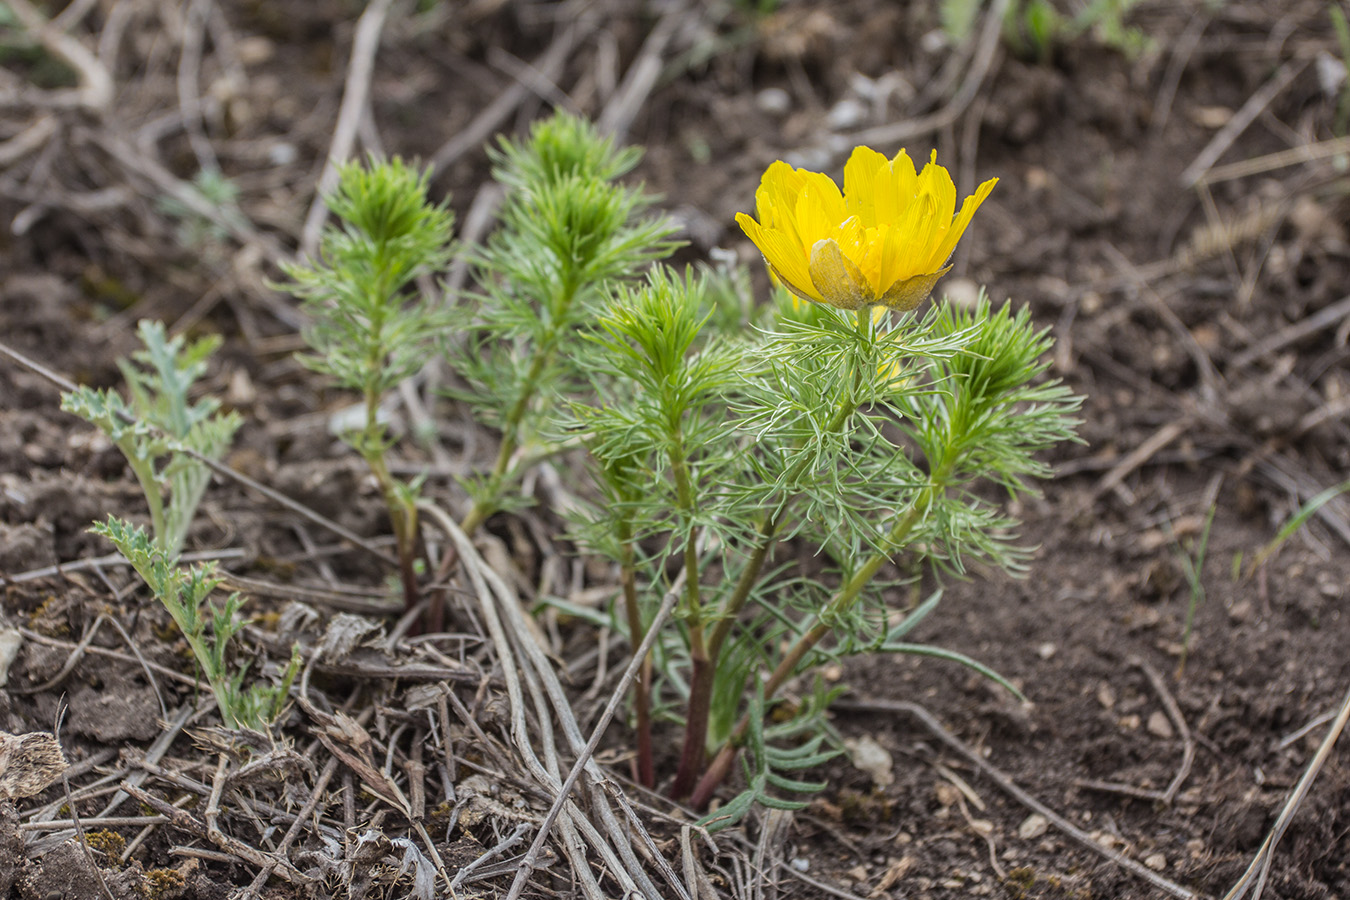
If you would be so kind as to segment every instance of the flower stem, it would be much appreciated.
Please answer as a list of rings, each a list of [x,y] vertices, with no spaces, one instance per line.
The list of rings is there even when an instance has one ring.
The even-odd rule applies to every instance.
[[[707,645],[708,665],[705,678],[699,679],[700,669],[695,665],[690,684],[690,709],[711,709],[711,698],[720,652],[750,594],[777,539],[777,535],[792,497],[782,497],[772,515],[765,518],[760,527],[758,538],[731,594],[720,606]],[[824,428],[825,434],[839,431],[858,408],[863,372],[855,366],[846,382],[850,388],[841,395],[833,416]],[[870,307],[857,311],[855,324],[858,340],[868,344],[875,343],[875,330]],[[703,785],[719,766],[723,769],[707,790],[711,791],[724,777],[733,757],[722,760],[725,746],[698,784],[695,799],[703,789]],[[790,485],[801,478],[811,458],[801,455],[786,474],[784,481]],[[738,728],[736,740],[743,739],[744,729]],[[672,796],[679,798],[683,793],[672,789]]]
[[[784,655],[764,685],[764,699],[769,701],[793,674],[807,654],[832,630],[834,622],[849,609],[883,564],[902,547],[945,486],[946,470],[933,480],[924,492],[890,531],[884,543],[884,549],[875,553],[856,571],[817,615],[815,624],[797,639]],[[748,714],[741,719],[731,737],[719,750],[690,797],[690,803],[697,810],[703,809],[710,800],[713,792],[729,772],[739,746],[744,740],[749,730]]]

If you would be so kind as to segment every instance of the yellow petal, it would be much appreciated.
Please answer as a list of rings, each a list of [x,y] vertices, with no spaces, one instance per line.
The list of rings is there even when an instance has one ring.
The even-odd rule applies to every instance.
[[[829,236],[838,246],[843,256],[860,270],[865,281],[871,284],[873,280],[868,275],[867,257],[868,253],[867,235],[856,216],[850,216],[835,227]]]
[[[930,194],[935,202],[935,213],[938,237],[946,233],[955,212],[956,190],[948,170],[936,163],[936,151],[933,151],[930,160],[919,177],[919,194]],[[929,245],[930,254],[933,245]]]
[[[864,227],[874,227],[876,223],[876,197],[879,173],[887,167],[887,161],[883,154],[864,146],[857,146],[844,166],[844,199],[849,214],[858,217]]]
[[[917,275],[905,280],[899,281],[890,286],[877,302],[897,311],[909,311],[921,304],[931,293],[937,281],[952,268],[946,267],[932,273]]]
[[[812,250],[809,268],[812,282],[827,304],[846,310],[856,310],[874,302],[874,295],[855,264],[846,258],[834,240],[821,240],[816,243]]]
[[[877,224],[894,223],[912,203],[917,193],[917,177],[912,160],[903,149],[877,173],[875,201]]]
[[[764,227],[782,231],[798,243],[801,255],[805,258],[811,244],[802,240],[795,219],[795,208],[806,180],[806,173],[780,161],[776,161],[766,170],[756,194],[756,204],[758,220]]]
[[[809,198],[813,208],[818,209],[829,223],[827,231],[849,216],[839,188],[830,177],[822,173],[806,172],[801,194],[802,198]]]
[[[922,193],[893,227],[898,234],[899,251],[893,260],[891,269],[881,273],[882,283],[887,285],[899,280],[926,273],[928,260],[936,240],[936,202],[931,193]]]
[[[773,274],[794,293],[817,302],[824,302],[813,286],[805,254],[798,250],[792,238],[780,231],[763,227],[751,217],[743,213],[737,213],[736,220],[748,237],[753,241],[764,257]]]
[[[981,184],[974,195],[965,199],[959,213],[928,261],[930,267],[940,266],[947,261],[970,222],[975,212],[989,195],[998,180],[994,178]]]

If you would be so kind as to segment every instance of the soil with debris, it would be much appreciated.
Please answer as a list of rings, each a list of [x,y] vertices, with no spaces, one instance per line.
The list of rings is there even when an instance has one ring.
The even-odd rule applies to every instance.
[[[523,129],[555,103],[587,114],[648,149],[639,174],[687,229],[683,262],[725,247],[756,261],[732,214],[750,207],[760,173],[776,157],[838,174],[842,146],[940,153],[965,196],[983,178],[1000,177],[940,289],[1025,302],[1056,338],[1054,372],[1085,397],[1083,444],[1055,452],[1056,479],[1016,505],[1035,553],[1022,580],[986,573],[949,585],[942,605],[912,637],[978,658],[1020,687],[1029,705],[963,669],[932,659],[863,659],[829,675],[855,687],[833,716],[852,753],[820,773],[830,784],[805,811],[759,817],[741,832],[688,843],[658,798],[637,806],[659,850],[682,876],[701,869],[709,896],[1103,898],[1225,894],[1245,872],[1326,734],[1348,684],[1350,499],[1329,500],[1261,566],[1249,564],[1298,509],[1350,470],[1350,263],[1345,68],[1326,0],[1215,4],[1131,3],[1124,22],[1096,21],[1036,54],[1011,36],[985,42],[986,13],[959,42],[941,31],[936,5],[887,2],[373,3],[379,42],[352,148],[429,159],[464,224],[489,183],[484,140]],[[221,731],[170,622],[85,529],[108,513],[144,515],[144,503],[116,448],[59,408],[59,391],[43,376],[0,356],[0,571],[3,599],[0,731],[59,731],[70,766],[65,783],[0,805],[0,895],[27,899],[172,898],[417,895],[431,877],[414,818],[451,877],[519,830],[528,842],[549,801],[513,760],[500,679],[472,613],[452,616],[465,634],[386,644],[393,623],[384,564],[255,492],[218,477],[188,542],[248,584],[259,671],[281,664],[299,639],[317,704],[292,710],[278,746],[243,747]],[[339,113],[363,6],[339,0],[129,0],[38,4],[12,0],[6,28],[0,187],[0,343],[76,381],[113,386],[140,318],[226,339],[205,386],[246,418],[227,464],[373,541],[388,534],[381,498],[350,452],[326,433],[327,416],[350,401],[295,363],[297,316],[266,282],[299,241]],[[1350,897],[1350,767],[1333,751],[1274,851],[1264,897]],[[487,463],[494,436],[433,396],[448,459],[428,460],[410,439],[398,448],[409,469],[430,465],[429,493],[452,508],[464,502],[453,475]],[[490,523],[500,557],[535,578],[573,568],[546,506]],[[173,196],[200,169],[219,164],[244,216],[183,217]],[[578,702],[594,676],[593,639],[544,628]],[[525,843],[510,844],[461,882],[460,896],[504,896]],[[532,879],[527,896],[575,896],[564,859],[554,854]],[[615,726],[601,761],[622,757],[628,736]],[[55,18],[41,43],[34,18]]]

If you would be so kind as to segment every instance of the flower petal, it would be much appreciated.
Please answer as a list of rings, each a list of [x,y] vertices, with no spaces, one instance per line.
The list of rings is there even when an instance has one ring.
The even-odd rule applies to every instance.
[[[825,302],[813,286],[805,254],[797,249],[793,238],[779,230],[766,228],[745,213],[737,213],[736,220],[746,234],[759,249],[774,276],[798,296],[817,302]]]
[[[889,308],[900,311],[910,311],[920,305],[931,293],[937,281],[950,270],[950,265],[932,273],[918,275],[892,284],[879,299],[879,303]]]
[[[873,227],[877,224],[876,209],[876,198],[879,174],[888,167],[888,163],[884,155],[865,146],[858,146],[853,151],[845,165],[843,194],[848,213],[858,218],[864,228]]]
[[[917,193],[918,181],[912,160],[903,149],[878,172],[876,183],[876,195],[875,199],[876,221],[878,225],[894,223],[912,203]]]
[[[945,233],[955,212],[956,194],[955,186],[947,169],[937,164],[935,149],[918,178],[918,193],[931,195],[935,202],[935,215],[939,226],[938,233]]]
[[[891,229],[896,233],[893,239],[898,245],[890,267],[880,273],[879,284],[882,290],[896,281],[905,279],[931,271],[927,264],[937,239],[937,202],[931,193],[921,193]]]
[[[847,310],[856,310],[874,302],[874,294],[856,265],[844,256],[837,242],[833,240],[820,240],[813,246],[809,268],[812,282],[826,304]]]
[[[942,266],[951,255],[971,220],[975,212],[989,195],[998,180],[994,177],[981,184],[974,195],[966,198],[959,213],[928,261],[930,267]]]

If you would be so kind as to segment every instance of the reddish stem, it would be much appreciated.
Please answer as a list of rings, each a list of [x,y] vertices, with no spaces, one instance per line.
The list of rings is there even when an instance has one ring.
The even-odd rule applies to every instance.
[[[684,742],[678,771],[669,793],[671,798],[680,799],[688,795],[695,785],[703,766],[706,755],[707,732],[710,713],[710,691],[702,688],[704,680],[711,681],[714,671],[711,661],[704,656],[695,655],[692,660],[691,693],[687,713]]]
[[[729,773],[737,752],[736,746],[729,742],[721,748],[696,786],[690,798],[690,805],[696,812],[702,812],[708,805],[714,792]]]

